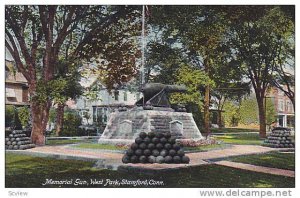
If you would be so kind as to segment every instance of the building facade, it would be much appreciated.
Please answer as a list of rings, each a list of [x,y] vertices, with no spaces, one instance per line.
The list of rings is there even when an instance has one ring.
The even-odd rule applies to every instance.
[[[29,105],[29,100],[28,83],[23,74],[17,71],[14,65],[14,62],[9,60],[5,60],[5,104],[8,105],[20,106]]]
[[[294,128],[295,126],[295,114],[292,102],[291,101],[284,93],[284,92],[279,89],[276,87],[272,87],[270,91],[267,95],[266,97],[269,98],[271,98],[274,103],[275,108],[277,113],[277,123],[275,123],[275,126],[280,127],[278,126],[283,127]]]
[[[119,90],[115,92],[110,93],[104,88],[99,91],[97,95],[97,99],[93,100],[88,99],[83,96],[79,98],[70,105],[72,102],[67,103],[69,107],[78,111],[83,120],[83,124],[88,125],[100,125],[105,126],[109,118],[110,112],[117,111],[120,106],[124,106],[128,108],[132,108],[137,100],[143,95],[138,92],[132,92],[125,89]]]

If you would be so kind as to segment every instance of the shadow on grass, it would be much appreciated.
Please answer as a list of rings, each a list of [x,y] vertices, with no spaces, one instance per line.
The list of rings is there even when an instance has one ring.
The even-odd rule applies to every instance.
[[[272,152],[268,152],[270,153],[259,154],[247,155],[229,158],[227,159],[231,161],[244,163],[261,166],[276,168],[290,170],[295,170],[295,153],[286,153]]]
[[[192,167],[178,170],[171,170],[166,173],[160,172],[151,176],[143,174],[135,174],[103,169],[98,169],[92,168],[95,162],[90,162],[71,160],[61,160],[12,154],[6,153],[6,167],[5,186],[8,188],[24,188],[28,187],[32,188],[47,187],[103,187],[103,185],[82,185],[76,186],[72,185],[42,185],[47,179],[60,180],[70,180],[74,181],[77,179],[90,183],[90,179],[104,180],[108,179],[113,180],[120,180],[124,179],[131,180],[148,180],[163,181],[164,186],[152,185],[143,185],[135,187],[187,187],[210,188],[225,187],[229,188],[238,187],[244,188],[245,187],[294,187],[295,183],[294,178],[291,178],[266,174],[257,173],[215,165],[209,165],[196,167]],[[133,187],[133,185],[109,186],[107,187]]]

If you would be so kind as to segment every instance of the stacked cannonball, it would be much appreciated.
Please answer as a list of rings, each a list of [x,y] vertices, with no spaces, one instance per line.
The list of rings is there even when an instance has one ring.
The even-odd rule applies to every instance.
[[[22,150],[31,148],[35,147],[35,145],[31,143],[31,141],[29,137],[27,137],[25,133],[21,130],[13,130],[5,139],[5,148],[9,150]]]
[[[180,144],[176,142],[176,138],[171,136],[171,133],[160,133],[148,132],[150,133],[141,132],[134,142],[126,152],[122,159],[122,163],[189,163],[190,159],[186,156]]]
[[[273,129],[271,134],[266,138],[263,144],[265,146],[267,146],[275,148],[294,148],[295,146],[291,136],[290,129],[284,128],[278,128],[280,127]]]

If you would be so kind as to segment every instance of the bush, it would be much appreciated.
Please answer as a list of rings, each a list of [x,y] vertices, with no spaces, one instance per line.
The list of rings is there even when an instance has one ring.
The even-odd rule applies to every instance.
[[[22,107],[21,107],[17,109],[18,116],[20,120],[21,124],[23,127],[27,127],[29,125],[30,121],[30,112],[28,107],[26,106]]]
[[[15,107],[12,105],[6,105],[5,112],[5,127],[13,127],[13,128],[18,130],[22,129],[22,125],[18,115],[18,113],[19,112],[15,111]]]
[[[78,136],[80,134],[80,130],[79,127],[81,124],[81,117],[73,111],[66,111],[64,114],[64,123],[63,128],[60,134],[60,136]]]
[[[9,127],[12,126],[12,125],[14,121],[14,106],[12,105],[6,105],[5,108],[6,106],[5,111],[5,127]]]

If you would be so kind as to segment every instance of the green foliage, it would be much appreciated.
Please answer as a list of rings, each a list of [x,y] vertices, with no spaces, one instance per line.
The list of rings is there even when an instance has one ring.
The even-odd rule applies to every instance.
[[[10,127],[14,122],[14,114],[15,116],[14,110],[14,106],[12,105],[5,105],[5,127]]]
[[[81,124],[81,118],[76,112],[72,111],[66,111],[64,114],[64,125],[62,130],[60,134],[62,136],[76,136],[78,135],[80,131],[79,127]]]
[[[248,98],[244,99],[243,99],[240,105],[240,112],[239,110],[240,118],[240,122],[247,125],[252,124],[258,124],[258,107],[257,102],[255,98]]]
[[[225,122],[225,126],[228,127],[232,126],[236,126],[239,120],[239,107],[234,102],[230,101],[226,101],[224,104],[224,112],[222,113],[224,122]]]
[[[23,127],[25,127],[29,125],[30,119],[30,111],[28,107],[26,106],[22,107],[19,107],[17,110],[18,116]]]
[[[54,123],[56,120],[57,112],[55,108],[50,108],[49,113],[49,121],[50,123]]]
[[[183,104],[192,103],[196,104],[200,106],[202,105],[202,97],[200,93],[200,89],[204,87],[206,85],[210,84],[212,85],[213,83],[203,71],[186,66],[182,66],[179,70],[177,74],[176,80],[176,84],[182,84],[186,86],[187,88],[187,93],[178,93],[172,94],[171,99],[171,103],[177,103],[175,104],[181,103]]]
[[[267,125],[271,125],[273,123],[277,121],[277,114],[275,106],[273,100],[269,98],[267,98],[266,103],[266,123]]]

